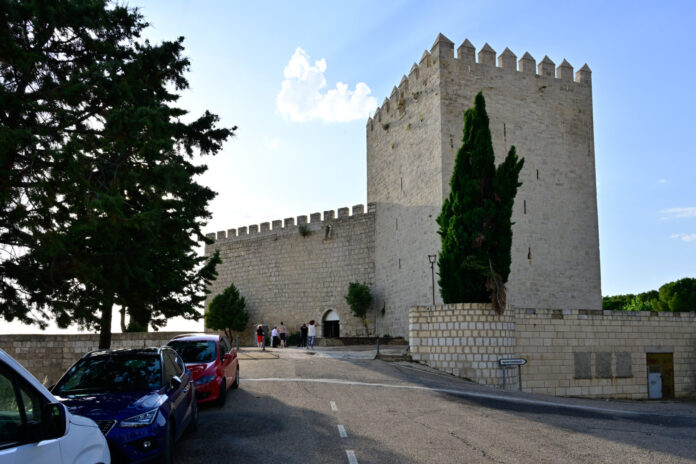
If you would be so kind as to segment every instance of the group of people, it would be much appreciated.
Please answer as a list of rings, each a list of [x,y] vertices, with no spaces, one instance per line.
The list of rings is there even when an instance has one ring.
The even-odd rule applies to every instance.
[[[316,321],[312,319],[308,324],[303,323],[300,329],[300,337],[298,347],[304,347],[307,349],[314,349],[314,347],[316,336],[317,325]],[[287,345],[289,337],[289,331],[281,320],[280,326],[274,326],[271,331],[271,347],[287,348]],[[260,349],[264,347],[265,339],[265,332],[263,324],[259,324],[256,329],[257,341],[257,345]]]

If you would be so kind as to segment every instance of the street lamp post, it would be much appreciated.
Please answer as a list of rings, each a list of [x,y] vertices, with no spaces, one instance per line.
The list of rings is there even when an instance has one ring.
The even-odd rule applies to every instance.
[[[430,264],[431,268],[432,284],[432,302],[433,306],[435,305],[435,301],[434,280],[434,265],[436,261],[436,255],[432,254],[434,255],[428,255],[428,257]]]

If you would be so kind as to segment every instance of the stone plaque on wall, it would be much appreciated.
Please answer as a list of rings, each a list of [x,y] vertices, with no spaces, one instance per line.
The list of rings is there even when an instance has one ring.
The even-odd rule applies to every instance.
[[[616,377],[632,377],[631,352],[616,352]]]
[[[592,377],[591,366],[591,352],[574,352],[574,375],[576,379],[588,379]]]
[[[595,355],[595,376],[599,378],[611,378],[613,374],[612,369],[612,352],[596,352]]]

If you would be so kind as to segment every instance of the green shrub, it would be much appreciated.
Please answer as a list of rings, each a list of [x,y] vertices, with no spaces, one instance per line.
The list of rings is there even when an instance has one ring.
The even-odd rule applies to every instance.
[[[357,282],[351,282],[348,289],[348,293],[345,297],[345,299],[351,309],[354,316],[361,319],[366,331],[366,335],[369,335],[367,316],[368,309],[372,301],[372,297],[369,288],[366,284]]]
[[[295,346],[299,345],[300,336],[300,332],[291,332],[287,339],[287,345],[290,346]]]

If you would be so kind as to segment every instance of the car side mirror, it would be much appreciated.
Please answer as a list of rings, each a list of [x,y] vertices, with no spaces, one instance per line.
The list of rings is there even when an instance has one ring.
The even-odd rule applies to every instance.
[[[226,360],[230,360],[232,359],[232,355],[229,353],[225,353],[223,359]]]
[[[173,388],[178,388],[182,383],[182,381],[180,377],[175,375],[171,377],[171,384]]]
[[[67,427],[67,423],[66,410],[64,405],[60,403],[50,403],[45,405],[42,410],[41,435],[42,439],[54,439],[59,438],[65,435]]]

